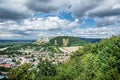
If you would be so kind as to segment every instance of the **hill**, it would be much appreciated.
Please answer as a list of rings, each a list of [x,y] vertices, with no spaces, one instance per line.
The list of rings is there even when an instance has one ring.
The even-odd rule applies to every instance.
[[[16,54],[21,54],[25,52],[26,52],[26,51],[31,53],[32,52],[38,51],[41,52],[47,52],[56,53],[60,53],[64,52],[60,50],[62,49],[58,47],[63,47],[78,46],[82,46],[88,43],[90,43],[84,40],[82,40],[76,37],[68,36],[58,36],[60,37],[48,38],[42,38],[30,43],[24,44],[26,43],[10,46],[8,47],[4,50],[0,51],[0,54],[9,54],[7,55]]]
[[[120,65],[119,67],[120,63],[120,36],[117,37],[113,36],[113,37],[109,39],[105,39],[98,43],[93,44],[89,44],[85,46],[80,50],[76,51],[74,55],[72,57],[70,61],[65,64],[60,65],[57,69],[58,69],[58,73],[61,73],[57,75],[61,76],[60,80],[64,79],[75,80],[120,80]]]
[[[81,38],[70,36],[59,36],[57,37],[49,38],[49,41],[47,37],[47,42],[46,39],[40,39],[34,42],[34,44],[38,44],[40,45],[42,44],[41,43],[45,43],[41,45],[45,46],[82,46],[90,42],[88,42],[88,41],[80,39]],[[40,44],[39,44],[39,43],[40,43]]]
[[[80,39],[93,43],[99,42],[103,39],[101,38],[80,38]]]
[[[50,38],[48,37],[44,38],[41,38],[33,42],[32,44],[43,45],[43,44],[48,43]]]
[[[70,36],[57,36],[59,37],[47,38],[43,38],[36,40],[38,41],[33,42],[33,44],[39,45],[43,47],[44,49],[42,51],[55,53],[59,53],[64,52],[60,50],[62,49],[58,47],[64,47],[77,46],[82,46],[89,43],[88,41],[80,39],[81,38]]]

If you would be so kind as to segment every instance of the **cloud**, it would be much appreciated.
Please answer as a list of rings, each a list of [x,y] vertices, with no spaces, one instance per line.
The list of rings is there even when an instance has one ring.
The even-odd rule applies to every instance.
[[[70,9],[73,15],[73,16],[78,18],[79,17],[87,16],[92,17],[100,17],[113,16],[120,15],[120,7],[119,4],[120,6],[120,1],[118,0],[109,0],[111,1],[105,0],[93,0],[92,2],[89,0],[83,0],[85,1],[81,0],[77,0],[75,1],[71,0],[72,7],[70,8],[72,9]]]
[[[58,13],[62,11],[67,11],[71,12],[74,17],[77,18],[83,17],[85,16],[94,17],[98,17],[115,16],[119,16],[120,14],[120,1],[118,0],[109,0],[111,1],[105,0],[93,0],[92,2],[89,0],[75,0],[77,1],[71,0],[34,0],[36,1],[30,0],[8,0],[10,1],[6,0],[0,0],[0,18],[3,19],[16,19],[30,17],[36,13],[49,13],[47,14],[54,13],[52,14]]]
[[[10,1],[6,0],[0,0],[0,19],[18,19],[27,18],[32,16],[36,13],[50,13],[52,12],[57,13],[62,10],[67,8],[68,6],[68,4],[69,0],[59,0],[61,1],[53,0],[34,0],[36,1],[30,0],[8,0]]]
[[[11,38],[9,37],[14,38],[12,37],[19,38],[24,37],[26,40],[26,38],[29,39],[29,38],[31,39],[46,36],[46,37],[53,36],[62,36],[60,35],[67,36],[65,35],[74,36],[80,37],[93,38],[103,38],[110,37],[112,35],[118,35],[120,34],[119,30],[120,32],[120,27],[118,26],[111,27],[107,26],[98,27],[94,28],[80,28],[81,24],[80,24],[78,19],[76,19],[72,22],[73,21],[69,21],[65,19],[60,19],[60,18],[56,16],[56,17],[39,18],[25,19],[20,23],[19,24],[16,22],[11,20],[9,21],[1,22],[0,25],[0,35],[1,33],[0,37],[2,38],[4,37]],[[117,17],[112,17],[109,19],[112,23],[112,21],[116,20]],[[105,21],[109,20],[108,19],[107,17]],[[98,22],[102,21],[98,19],[95,20],[99,20]]]
[[[85,13],[88,14],[90,16],[97,16],[101,17],[112,16],[120,15],[120,7],[117,5],[120,5],[120,1],[118,0],[113,0],[109,1],[107,0],[102,1],[104,2],[100,2],[102,3],[95,8],[91,10],[90,10],[87,12]]]
[[[25,4],[29,1],[27,0],[8,0],[10,1],[6,0],[1,0],[0,3],[0,19],[20,19],[28,17],[32,15],[34,13],[32,11],[27,8]]]
[[[10,32],[9,31],[4,29],[0,29],[0,39],[6,38],[10,39],[8,38],[20,37],[22,35],[18,34],[14,34]]]
[[[93,38],[102,38],[111,37],[113,35],[119,35],[120,34],[119,30],[120,32],[120,27],[118,26],[114,26],[116,27],[104,27],[90,28],[85,29],[79,28],[77,28],[72,31],[73,33],[77,33],[75,34],[80,36],[79,37]]]
[[[53,17],[41,18],[33,18],[32,20],[30,19],[25,19],[23,22],[24,28],[26,28],[28,30],[51,30],[54,29],[52,30],[57,29],[64,29],[77,26],[81,26],[80,25],[76,20],[74,21],[73,22],[65,19],[60,19],[60,18],[56,16],[57,17]]]
[[[0,37],[6,37],[4,38],[8,37],[11,37],[20,36],[20,35],[8,33],[3,33],[5,34],[0,34]]]
[[[72,5],[70,9],[70,10],[72,13],[73,17],[77,18],[81,18],[85,17],[92,18],[95,22],[98,28],[99,27],[110,26],[115,27],[113,26],[119,25],[120,19],[120,0],[109,0],[111,1],[105,0],[93,0],[92,2],[89,0],[77,0],[75,1],[71,0],[71,5]]]
[[[92,1],[92,2],[89,0],[83,0],[85,1],[81,0],[77,0],[75,1],[71,0],[71,5],[72,5],[70,9],[70,11],[71,11],[73,16],[78,18],[81,17],[85,16],[85,14],[87,11],[92,9],[96,7],[98,3],[97,2],[96,0]]]
[[[87,0],[42,0],[8,0],[0,0],[0,37],[11,37],[9,36],[16,37],[24,37],[31,38],[38,37],[46,35],[46,36],[57,35],[71,35],[85,37],[108,37],[112,35],[116,35],[120,34],[118,30],[120,30],[120,28],[118,27],[120,24],[120,1],[118,0],[109,0],[111,1],[105,0],[91,0],[93,1]],[[66,14],[62,14],[62,19],[58,17],[60,17],[62,12],[72,14],[72,17],[73,20],[71,20],[67,17],[71,17],[71,16],[66,16]],[[39,18],[34,18],[34,16],[32,16],[36,14],[38,14]],[[88,28],[85,26],[93,26],[97,28]],[[84,29],[81,28],[81,25],[83,25]],[[83,18],[88,17],[85,19]],[[95,26],[93,25],[94,23],[95,25]],[[52,18],[51,16],[52,14]],[[97,23],[97,27],[96,25]]]
[[[80,26],[80,22],[79,24],[78,19],[75,19],[73,22],[65,19],[60,19],[60,18],[56,16],[56,17],[39,18],[33,18],[25,19],[19,23],[12,20],[10,20],[3,22],[0,23],[0,31],[4,31],[6,32],[1,32],[1,34],[5,34],[3,33],[8,32],[15,35],[28,36],[32,36],[34,37],[37,36],[35,37],[39,36],[37,37],[42,36],[38,33],[43,33],[41,34],[52,36],[52,35],[57,33],[60,32],[61,32],[68,29],[72,29],[72,28]]]
[[[16,12],[8,10],[2,9],[0,9],[0,18],[3,19],[18,19],[27,18],[28,16],[28,15]]]
[[[120,25],[119,23],[120,21],[120,16],[112,16],[108,17],[101,17],[103,18],[99,17],[94,18],[95,21],[98,27],[111,26],[115,27],[113,26],[118,25]]]
[[[31,0],[27,3],[27,7],[31,10],[37,12],[47,13],[56,12],[60,10],[64,9],[68,7],[69,0],[41,0],[31,1]],[[33,5],[33,3],[34,3],[34,4]]]

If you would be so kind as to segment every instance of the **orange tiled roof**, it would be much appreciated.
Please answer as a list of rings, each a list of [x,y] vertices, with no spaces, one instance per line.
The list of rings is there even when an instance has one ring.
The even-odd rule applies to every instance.
[[[8,68],[12,65],[10,64],[0,64],[0,67],[6,67]]]

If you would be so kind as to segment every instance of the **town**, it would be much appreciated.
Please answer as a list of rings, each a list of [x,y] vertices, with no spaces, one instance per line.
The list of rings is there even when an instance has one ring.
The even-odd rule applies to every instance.
[[[56,65],[61,63],[65,63],[70,60],[71,55],[80,48],[82,48],[79,46],[75,47],[60,47],[59,49],[64,52],[60,53],[56,53],[44,52],[36,51],[38,52],[27,50],[22,50],[24,49],[18,50],[24,54],[20,54],[16,55],[18,54],[10,55],[0,55],[0,67],[9,68],[14,68],[23,64],[30,63],[33,65],[33,68],[36,68],[41,59],[42,60],[46,60],[47,59],[48,61],[52,61],[52,63]],[[3,75],[5,75],[9,72],[6,72],[2,71],[1,74]]]

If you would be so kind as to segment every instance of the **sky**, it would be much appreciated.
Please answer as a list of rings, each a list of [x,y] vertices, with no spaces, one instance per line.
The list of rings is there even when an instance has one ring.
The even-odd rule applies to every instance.
[[[73,36],[85,38],[107,38],[112,36],[113,35],[120,35],[120,0],[0,0],[0,39],[37,39],[43,37],[63,36]]]

